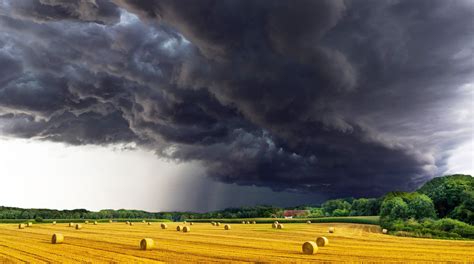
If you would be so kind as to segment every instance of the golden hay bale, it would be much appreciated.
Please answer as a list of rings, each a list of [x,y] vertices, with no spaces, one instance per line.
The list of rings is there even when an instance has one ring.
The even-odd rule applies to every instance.
[[[382,233],[385,234],[389,233],[388,232],[388,230],[386,229],[382,229]]]
[[[220,226],[220,222],[218,222],[217,221],[216,226]]]
[[[311,221],[309,220],[305,223],[310,224],[311,224]]]
[[[144,220],[142,220],[142,223],[146,223],[146,221]]]
[[[191,225],[193,225],[193,222],[188,223]]]
[[[167,229],[167,225],[163,223],[161,223],[161,228],[163,229]],[[178,229],[178,231],[179,231],[179,230]]]
[[[322,247],[330,245],[329,244],[329,240],[325,237],[319,237],[316,239],[316,243],[318,247]]]
[[[273,229],[277,228],[278,224],[274,223],[273,222],[272,227]]]
[[[109,223],[113,223],[113,219],[112,221],[110,218]]]
[[[154,240],[150,238],[145,238],[140,241],[140,249],[143,250],[149,250],[154,248],[155,244]]]
[[[129,225],[130,223],[130,221],[126,221],[126,224]]]
[[[256,224],[256,221],[253,221],[252,224]]]
[[[74,227],[74,223],[72,222],[70,222],[68,226],[70,227]]]
[[[310,254],[310,255],[314,254],[318,251],[318,247],[316,243],[312,241],[306,241],[308,242],[304,242],[302,246],[302,250],[304,254]]]
[[[215,222],[211,222],[211,225],[214,226],[217,224]]]
[[[283,224],[278,224],[277,227],[277,229],[283,229],[284,228]]]
[[[75,229],[77,230],[82,229],[82,225],[80,224],[76,224]]]
[[[89,220],[88,222],[87,220],[83,223],[88,224],[89,224]]]
[[[247,221],[246,224],[250,224],[250,221]]]
[[[190,226],[184,226],[182,229],[182,231],[186,233],[191,231]]]
[[[333,227],[329,227],[328,232],[330,233],[334,233],[335,232],[335,228]]]
[[[19,230],[20,229],[24,229],[25,228],[25,224],[22,223],[18,225]]]
[[[246,221],[242,221],[242,224],[246,224]]]
[[[129,225],[132,226],[134,225],[133,222],[130,222]]]
[[[178,225],[176,228],[177,231],[181,231],[182,230],[182,226]]]
[[[94,221],[93,224],[96,225],[99,223],[96,221]]]
[[[59,244],[63,243],[64,239],[64,236],[62,234],[58,233],[54,233],[52,237],[51,242],[53,244]]]
[[[186,221],[182,222],[185,224],[188,222]]]
[[[151,225],[151,222],[147,222],[147,225]]]
[[[56,225],[56,221],[53,221],[52,224],[55,225]]]
[[[224,226],[225,230],[230,230],[231,228],[232,227],[228,224],[227,224]]]
[[[28,222],[26,226],[28,227],[32,227],[33,223],[32,225],[32,222]]]
[[[280,223],[277,221],[274,222],[276,225]]]

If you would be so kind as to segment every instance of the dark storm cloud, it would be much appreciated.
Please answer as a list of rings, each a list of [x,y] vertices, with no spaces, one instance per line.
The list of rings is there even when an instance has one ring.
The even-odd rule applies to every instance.
[[[33,137],[79,144],[102,144],[133,141],[156,150],[159,156],[182,161],[197,160],[203,164],[209,177],[223,182],[270,187],[279,190],[324,192],[327,196],[378,195],[393,189],[408,190],[445,169],[447,153],[469,139],[473,131],[466,127],[465,119],[453,118],[457,111],[452,105],[466,104],[466,85],[473,81],[474,6],[468,2],[456,1],[213,1],[135,1],[117,0],[113,3],[105,1],[3,1],[0,19],[0,60],[2,64],[0,82],[0,129],[5,133],[22,137]]]

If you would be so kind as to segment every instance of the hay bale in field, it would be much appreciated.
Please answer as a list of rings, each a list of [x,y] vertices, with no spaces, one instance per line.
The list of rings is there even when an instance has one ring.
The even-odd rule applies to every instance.
[[[142,223],[146,223],[146,221],[144,220],[142,220]]]
[[[163,229],[167,229],[167,225],[163,223],[161,223],[161,228]],[[178,231],[179,231],[179,230],[178,229]]]
[[[278,225],[279,224],[273,223],[272,226],[273,229],[276,229]]]
[[[216,226],[220,226],[220,222],[218,222],[217,221]]]
[[[335,232],[335,228],[333,227],[329,227],[328,232],[330,233],[334,233]]]
[[[87,220],[83,223],[88,224],[89,224],[89,220],[88,222]]]
[[[126,221],[126,224],[129,225],[130,223],[130,221]]]
[[[178,231],[181,231],[183,227],[179,225],[176,227],[177,232]]]
[[[151,222],[147,222],[147,225],[151,225]]]
[[[182,230],[182,231],[186,233],[191,231],[190,226],[184,226]]]
[[[389,233],[388,232],[388,230],[386,229],[382,229],[382,233],[385,234]]]
[[[214,226],[217,224],[215,222],[211,222],[211,225]]]
[[[284,228],[283,224],[278,223],[280,224],[277,225],[277,229],[283,229]]]
[[[129,225],[132,226],[134,225],[133,222],[130,222]]]
[[[277,221],[273,222],[276,224],[279,224],[279,222]]]
[[[309,220],[305,223],[310,224],[311,224],[311,221]]]
[[[188,222],[186,221],[182,222],[185,224]]]
[[[316,239],[316,243],[318,247],[322,247],[330,245],[329,244],[329,240],[325,237],[319,237]]]
[[[68,226],[70,227],[74,227],[74,223],[72,222],[70,222]]]
[[[24,229],[25,228],[25,224],[21,223],[18,225],[19,230],[20,229]]]
[[[56,225],[56,221],[54,221],[53,220],[52,225]]]
[[[82,229],[82,225],[80,224],[76,224],[75,229],[78,230]]]
[[[224,227],[225,230],[230,230],[231,228],[232,227],[228,224],[227,223]]]
[[[305,254],[310,254],[310,255],[314,254],[318,251],[318,247],[316,243],[312,241],[306,241],[308,242],[304,242],[302,246],[302,252]]]
[[[250,221],[247,221],[246,224],[250,224]]]
[[[246,222],[244,221],[242,221],[242,224],[246,224]]]
[[[32,227],[33,223],[32,225],[32,222],[28,222],[26,226],[28,227]]]
[[[53,244],[59,244],[63,243],[64,239],[64,236],[62,234],[58,233],[54,233],[52,237],[51,242]]]
[[[110,218],[109,223],[113,223],[113,219],[112,221]]]
[[[149,250],[154,248],[155,244],[154,240],[150,238],[143,238],[140,242],[140,249],[143,250]]]
[[[96,225],[99,223],[96,221],[94,221],[93,224]]]
[[[256,224],[256,221],[253,221],[252,224]]]

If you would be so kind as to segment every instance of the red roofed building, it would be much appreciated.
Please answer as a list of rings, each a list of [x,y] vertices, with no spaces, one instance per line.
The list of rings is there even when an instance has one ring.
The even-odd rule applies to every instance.
[[[299,217],[303,216],[303,217],[309,214],[309,210],[285,210],[283,213],[284,217],[287,218]]]

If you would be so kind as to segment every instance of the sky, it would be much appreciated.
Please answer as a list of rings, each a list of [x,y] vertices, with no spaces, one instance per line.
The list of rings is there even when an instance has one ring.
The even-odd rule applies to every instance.
[[[327,199],[345,197],[377,197],[394,190],[412,191],[433,177],[455,173],[474,174],[474,2],[467,0],[389,0],[320,0],[277,1],[223,0],[0,0],[0,178],[0,205],[68,209],[132,208],[153,211],[187,210],[202,211],[260,204],[283,206],[320,203]]]

